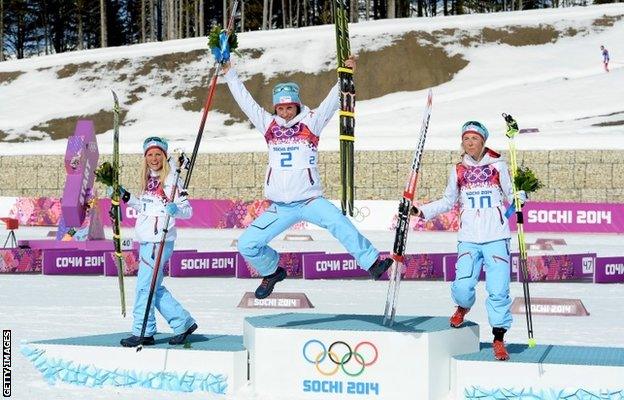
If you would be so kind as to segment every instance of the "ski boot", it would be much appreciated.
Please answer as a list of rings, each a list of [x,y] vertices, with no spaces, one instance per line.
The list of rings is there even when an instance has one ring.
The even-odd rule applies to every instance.
[[[120,340],[120,344],[124,347],[136,347],[140,345],[148,346],[150,345],[154,345],[155,343],[154,337],[152,336],[143,337],[141,341],[141,336],[137,336],[133,335],[132,336]]]
[[[174,336],[167,342],[171,345],[177,345],[184,344],[188,336],[190,336],[198,327],[196,323],[193,323],[186,331],[180,334]]]
[[[463,324],[465,315],[469,312],[470,308],[464,308],[460,306],[458,306],[454,314],[451,316],[450,321],[450,326],[454,328],[458,328]]]
[[[509,360],[509,355],[504,343],[504,335],[507,330],[501,327],[494,327],[492,330],[493,336],[494,334],[493,349],[494,356],[497,360],[504,361]]]
[[[272,292],[276,283],[285,279],[287,275],[286,271],[281,267],[277,267],[275,272],[267,276],[263,277],[262,282],[255,291],[255,297],[258,299],[262,299],[268,297]]]
[[[383,274],[385,272],[390,268],[393,262],[393,258],[380,259],[378,258],[374,263],[368,270],[369,273],[373,280],[378,280]]]

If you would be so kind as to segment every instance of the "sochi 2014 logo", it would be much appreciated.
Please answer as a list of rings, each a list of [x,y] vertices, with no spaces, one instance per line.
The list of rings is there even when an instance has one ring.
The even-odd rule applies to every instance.
[[[316,370],[322,375],[327,376],[333,376],[341,371],[346,375],[350,377],[358,377],[369,367],[375,364],[379,357],[379,352],[376,346],[372,342],[366,341],[362,341],[358,343],[353,347],[344,341],[335,341],[327,346],[319,340],[315,339],[310,339],[302,346],[303,357],[307,362],[315,366]]]

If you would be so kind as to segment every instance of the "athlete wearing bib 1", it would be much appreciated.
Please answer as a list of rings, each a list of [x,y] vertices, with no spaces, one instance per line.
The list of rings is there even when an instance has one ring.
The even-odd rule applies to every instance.
[[[155,310],[159,311],[175,334],[168,342],[172,345],[179,345],[184,343],[189,335],[197,329],[197,325],[193,317],[173,296],[163,284],[164,275],[163,270],[172,254],[176,237],[175,219],[189,219],[192,215],[192,208],[186,195],[179,184],[176,188],[176,195],[173,202],[169,199],[176,184],[175,174],[167,163],[168,144],[163,138],[151,137],[145,140],[143,145],[144,157],[141,174],[141,190],[138,195],[133,195],[124,189],[122,193],[123,200],[138,213],[135,228],[135,238],[140,243],[139,252],[139,269],[137,275],[133,314],[132,336],[121,339],[120,344],[126,347],[155,344],[154,335],[157,331]],[[154,268],[158,268],[158,275],[145,329],[144,336],[141,335]],[[157,255],[165,227],[167,229],[160,264],[156,266]],[[165,226],[168,218],[170,222]]]
[[[251,96],[233,69],[228,64],[223,68],[224,77],[235,100],[257,130],[264,135],[269,154],[264,183],[265,197],[273,202],[270,207],[251,224],[238,240],[238,250],[263,278],[262,282],[255,292],[256,298],[265,298],[271,293],[275,284],[286,277],[286,271],[278,266],[279,254],[268,244],[273,238],[300,221],[306,221],[328,229],[356,260],[359,266],[368,271],[374,279],[378,279],[391,265],[391,259],[380,260],[378,251],[333,204],[324,198],[318,166],[318,144],[320,134],[339,107],[339,84],[334,85],[327,96],[315,111],[301,104],[298,85],[292,82],[277,84],[273,90],[273,102],[275,115],[265,111]],[[355,60],[350,57],[351,68],[355,68]]]

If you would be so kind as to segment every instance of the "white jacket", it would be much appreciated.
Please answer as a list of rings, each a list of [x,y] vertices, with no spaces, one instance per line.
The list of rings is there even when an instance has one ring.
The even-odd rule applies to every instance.
[[[166,204],[169,203],[174,183],[175,172],[171,171],[164,183],[164,188],[160,185],[155,188],[146,189],[140,196],[131,195],[127,204],[138,212],[138,216],[135,226],[135,239],[140,242],[148,242],[153,243],[161,241],[163,232],[164,224],[168,214],[165,209]],[[192,214],[192,208],[185,193],[181,193],[182,187],[181,182],[178,182],[174,203],[179,207],[175,215],[169,218],[168,230],[165,241],[175,241],[177,234],[175,223],[176,218],[185,219],[191,218]]]
[[[419,207],[426,219],[431,219],[439,214],[451,210],[458,200],[460,203],[460,228],[458,234],[458,240],[464,242],[483,243],[510,238],[510,231],[508,221],[504,216],[505,212],[504,200],[511,202],[513,198],[511,180],[505,160],[498,153],[486,148],[486,152],[483,158],[478,162],[468,155],[464,155],[462,161],[452,168],[446,189],[442,198],[438,200]]]
[[[314,110],[302,105],[300,113],[288,122],[276,115],[271,114],[265,110],[254,100],[241,81],[234,70],[230,69],[224,76],[233,97],[254,126],[259,131],[265,136],[269,152],[269,164],[265,175],[264,186],[265,197],[272,201],[288,203],[305,200],[323,195],[320,175],[318,169],[318,142],[320,134],[339,107],[339,94],[338,83],[333,87],[318,108]]]

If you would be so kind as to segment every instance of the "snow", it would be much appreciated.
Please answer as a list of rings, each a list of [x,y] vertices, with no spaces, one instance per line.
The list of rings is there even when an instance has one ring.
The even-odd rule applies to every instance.
[[[433,88],[434,105],[426,149],[455,150],[458,146],[458,129],[465,120],[476,119],[485,123],[493,133],[489,145],[495,148],[506,148],[502,111],[514,115],[522,127],[539,128],[540,133],[522,135],[516,146],[522,150],[567,149],[624,149],[623,125],[594,126],[599,123],[622,120],[624,91],[618,89],[624,77],[620,54],[624,54],[624,18],[611,27],[597,28],[591,24],[597,18],[624,15],[623,3],[596,6],[445,17],[369,21],[350,25],[354,53],[384,48],[409,31],[431,32],[444,29],[473,33],[485,27],[494,29],[510,26],[537,26],[549,24],[562,31],[571,28],[586,32],[548,44],[517,47],[493,43],[463,47],[456,41],[447,40],[439,44],[449,55],[460,54],[470,63],[448,82]],[[63,154],[66,140],[52,141],[48,136],[31,128],[51,119],[90,114],[111,108],[110,88],[118,93],[122,103],[128,100],[133,87],[143,86],[148,89],[130,108],[126,125],[121,127],[121,148],[124,153],[138,153],[143,138],[149,134],[159,134],[176,141],[176,145],[188,151],[192,149],[201,114],[182,109],[183,99],[174,99],[171,91],[183,90],[210,72],[205,58],[184,66],[169,75],[171,82],[164,82],[154,72],[140,77],[129,87],[118,78],[121,73],[131,74],[149,57],[206,48],[206,38],[187,39],[67,53],[0,63],[0,71],[27,71],[12,82],[0,87],[0,129],[15,139],[19,135],[43,137],[43,141],[1,144],[0,154]],[[233,60],[242,77],[262,73],[268,78],[291,70],[315,73],[334,68],[333,26],[242,33],[239,38],[240,50],[261,49],[261,57],[252,61],[247,57]],[[426,92],[397,92],[357,103],[357,150],[410,150],[415,148]],[[200,152],[265,151],[264,139],[243,122],[224,126],[227,115],[211,112]],[[80,80],[82,74],[58,80],[55,73],[65,65],[89,62],[113,62],[128,59],[120,71],[102,69],[95,81]],[[337,115],[322,134],[327,137],[320,142],[320,150],[338,150]],[[603,72],[599,47],[602,43],[608,48],[612,56],[611,73]],[[112,129],[97,137],[101,153],[110,153],[112,146]]]
[[[409,31],[431,31],[456,28],[466,31],[515,25],[532,26],[551,23],[558,28],[587,28],[588,33],[537,46],[516,47],[490,44],[465,48],[456,43],[443,44],[449,54],[461,54],[470,63],[450,81],[433,88],[434,106],[426,149],[456,150],[459,144],[458,129],[466,119],[481,119],[491,130],[490,146],[505,149],[501,111],[513,114],[524,128],[539,127],[540,133],[521,135],[516,146],[523,150],[578,149],[624,149],[623,126],[598,127],[593,124],[624,119],[623,62],[624,19],[599,32],[588,27],[596,17],[624,15],[624,3],[589,7],[430,18],[370,21],[350,25],[354,51],[381,49]],[[87,335],[129,330],[130,318],[120,319],[117,301],[117,283],[114,278],[83,276],[0,275],[0,327],[13,330],[13,399],[101,399],[134,400],[138,398],[163,399],[224,399],[200,393],[165,393],[139,389],[90,389],[64,385],[48,386],[39,373],[18,351],[20,341]],[[50,119],[97,112],[111,107],[110,88],[114,89],[124,103],[129,97],[129,89],[116,80],[118,72],[102,70],[98,80],[86,82],[78,76],[58,80],[55,73],[67,64],[129,60],[119,73],[132,73],[147,57],[206,48],[206,38],[198,38],[68,53],[0,63],[0,72],[21,70],[28,72],[0,88],[0,131],[44,138],[32,143],[1,143],[0,155],[31,154],[64,154],[67,140],[54,141],[31,127]],[[622,285],[598,285],[586,283],[532,283],[531,296],[580,298],[591,314],[586,317],[533,316],[535,336],[539,344],[556,344],[624,347],[624,326],[620,317],[624,300]],[[133,122],[121,127],[122,153],[137,153],[146,134],[160,134],[175,141],[175,146],[191,150],[201,114],[182,110],[182,102],[164,94],[198,79],[197,72],[208,68],[203,60],[186,65],[170,85],[159,84],[153,72],[135,82],[149,89],[146,96],[132,106],[126,118]],[[318,72],[334,67],[333,26],[240,34],[241,49],[262,49],[262,56],[254,62],[238,61],[237,69],[243,77],[263,72],[267,78],[288,71]],[[198,321],[200,333],[242,334],[244,317],[277,311],[249,310],[236,307],[244,292],[254,290],[258,281],[229,278],[167,278],[165,284]],[[357,150],[414,150],[426,95],[424,91],[398,92],[357,103]],[[314,281],[287,279],[276,290],[305,292],[315,306],[312,312],[377,314],[382,311],[387,283],[364,280]],[[401,286],[398,314],[448,316],[453,310],[448,282],[405,282]],[[243,123],[224,126],[227,115],[210,113],[201,152],[265,151],[263,138]],[[527,234],[528,243],[540,237],[565,238],[568,244],[556,251],[568,253],[596,252],[601,256],[622,256],[622,235]],[[232,250],[230,243],[242,233],[237,230],[185,230],[180,230],[177,249]],[[455,252],[455,233],[411,233],[407,252]],[[326,231],[309,230],[313,242],[287,242],[277,238],[273,244],[278,251],[344,251]],[[468,318],[481,325],[481,341],[491,340],[484,303],[486,291],[481,283],[477,291],[478,301]],[[337,150],[337,116],[325,130],[320,150]],[[391,249],[393,235],[385,230],[364,232],[380,250]],[[506,337],[511,342],[527,343],[523,316],[516,316],[514,325]],[[45,238],[49,228],[19,228],[18,239]],[[611,73],[603,72],[599,47],[603,43],[612,54]],[[97,137],[101,153],[111,153],[112,130]],[[269,400],[254,395],[249,387],[227,398],[245,400]],[[131,308],[135,278],[128,278],[126,290]],[[522,297],[522,285],[511,283],[511,296]]]
[[[0,275],[0,310],[2,329],[13,329],[13,399],[100,399],[135,400],[139,398],[162,399],[221,399],[225,397],[196,393],[186,394],[106,387],[101,389],[82,388],[65,384],[49,386],[30,362],[18,352],[20,341],[92,335],[130,330],[131,317],[124,319],[119,316],[117,282],[115,278],[95,276]],[[530,288],[533,297],[580,298],[591,315],[584,317],[533,316],[534,334],[538,344],[605,346],[624,347],[624,325],[616,318],[621,314],[624,292],[621,285],[600,285],[588,283],[531,283]],[[244,317],[281,311],[236,308],[245,291],[253,291],[258,283],[257,279],[215,278],[165,278],[165,285],[198,321],[199,333],[242,335]],[[329,280],[307,281],[299,279],[288,279],[278,284],[277,291],[306,293],[315,307],[308,312],[323,313],[381,314],[388,283],[366,280]],[[449,316],[453,309],[449,282],[424,282],[404,281],[401,286],[398,315],[418,315]],[[602,256],[621,255],[621,235],[573,235],[528,233],[527,242],[534,242],[538,237],[565,238],[568,245],[557,248],[559,253],[597,252]],[[232,250],[231,241],[240,235],[241,230],[210,230],[184,229],[179,231],[176,249],[196,248],[201,251]],[[408,241],[407,252],[455,252],[456,233],[413,232]],[[287,242],[281,235],[271,243],[278,250],[343,252],[340,244],[326,231],[303,231],[313,237],[313,242]],[[480,341],[491,341],[491,336],[484,303],[486,295],[484,282],[477,286],[477,301],[468,318],[480,324]],[[527,343],[524,316],[514,315],[515,323],[506,336],[508,342]],[[386,231],[363,232],[380,249],[391,249],[393,235]],[[49,228],[19,228],[19,239],[46,237]],[[275,400],[255,395],[249,386],[235,394],[224,398],[242,400]],[[126,283],[128,306],[131,310],[136,278],[128,277]],[[511,283],[511,297],[522,297],[522,284]],[[166,323],[158,315],[158,325],[167,333]],[[130,235],[133,230],[124,230],[124,235]]]

